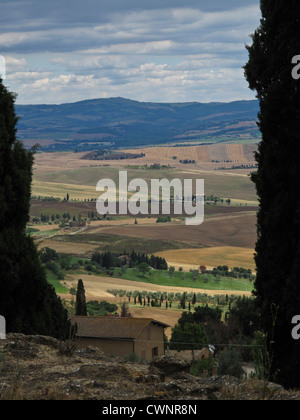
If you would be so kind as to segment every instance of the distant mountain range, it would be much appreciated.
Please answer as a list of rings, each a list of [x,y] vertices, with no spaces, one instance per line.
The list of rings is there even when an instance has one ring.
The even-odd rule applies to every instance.
[[[30,145],[34,142],[39,142],[46,150],[65,150],[69,149],[84,150],[91,150],[101,147],[109,147],[118,148],[165,144],[185,144],[225,142],[254,142],[259,140],[260,134],[256,124],[259,107],[258,101],[238,101],[227,103],[153,103],[141,102],[120,98],[88,100],[74,103],[57,105],[16,105],[16,112],[20,118],[18,124],[18,135],[25,145]]]

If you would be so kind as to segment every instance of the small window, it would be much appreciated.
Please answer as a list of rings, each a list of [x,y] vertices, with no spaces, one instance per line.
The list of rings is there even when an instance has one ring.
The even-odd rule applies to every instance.
[[[153,349],[152,347],[152,357],[157,357],[158,355],[158,347],[154,347]]]

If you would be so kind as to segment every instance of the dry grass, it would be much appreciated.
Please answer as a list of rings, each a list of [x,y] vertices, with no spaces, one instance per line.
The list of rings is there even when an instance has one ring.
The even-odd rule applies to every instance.
[[[234,162],[242,162],[240,163],[254,162],[253,153],[258,147],[254,144],[249,145],[245,144],[215,144],[211,145],[206,145],[182,147],[154,147],[140,148],[139,151],[145,154],[145,157],[140,160],[144,163],[151,163],[158,160],[158,155],[160,163],[171,163],[175,164],[181,160],[187,159],[194,160],[198,163],[211,163],[212,160],[216,160],[223,161],[230,160]],[[126,152],[132,153],[136,153],[136,149],[131,149]],[[250,148],[252,153],[248,153]],[[176,161],[172,158],[176,156]]]
[[[250,153],[248,149],[255,146],[251,145],[224,145],[180,147],[157,147],[132,150],[128,152],[144,152],[147,156],[138,159],[115,161],[93,161],[80,159],[85,153],[40,153],[36,155],[35,160],[32,194],[38,196],[51,196],[64,198],[68,192],[70,197],[78,199],[95,198],[100,194],[96,192],[96,185],[100,178],[110,178],[117,182],[119,170],[128,170],[129,179],[138,177],[149,181],[152,177],[172,179],[178,177],[182,179],[187,178],[200,178],[205,180],[205,192],[219,197],[246,200],[253,203],[257,202],[255,189],[248,177],[249,169],[234,171],[229,169],[225,171],[215,171],[216,167],[227,165],[232,166],[232,162],[225,165],[224,161],[229,159],[237,163],[253,163],[253,159],[249,160]],[[145,164],[149,165],[157,162],[163,165],[170,165],[171,169],[163,169],[152,171],[142,168]],[[198,165],[184,165],[178,161],[182,159],[195,159]],[[219,159],[219,163],[210,161]],[[175,161],[172,156],[178,156]],[[131,164],[134,167],[128,168]]]
[[[254,254],[254,250],[246,248],[225,246],[223,247],[215,247],[196,249],[186,249],[165,251],[155,254],[165,258],[169,265],[175,266],[176,269],[180,266],[184,268],[197,268],[201,265],[205,265],[209,268],[216,267],[219,265],[226,265],[230,268],[239,267],[250,268],[253,272],[255,269]]]
[[[91,220],[90,226],[93,228],[88,230],[85,233],[92,234],[101,232],[103,227],[114,226],[119,226],[134,225],[135,223],[135,217],[128,217],[123,219],[110,220],[92,221]],[[156,218],[150,218],[147,217],[143,218],[138,218],[136,222],[140,225],[157,225],[156,222]]]
[[[57,224],[53,224],[51,225],[47,224],[45,225],[38,225],[30,226],[31,227],[35,227],[33,228],[40,230],[38,231],[43,232],[51,230],[59,229],[59,225]]]
[[[244,149],[242,144],[227,144],[226,146],[226,150],[229,160],[231,160],[233,162],[243,162],[247,163],[247,160],[244,153]]]
[[[33,180],[32,185],[32,195],[34,196],[53,197],[63,199],[67,196],[67,193],[74,198],[79,199],[87,199],[96,198],[98,194],[96,191],[96,182],[94,187],[87,185],[76,185],[70,183],[46,182]]]
[[[58,241],[53,239],[38,239],[38,248],[41,249],[41,248],[48,247],[55,250],[56,252],[64,254],[69,254],[80,257],[89,257],[100,247],[96,244],[88,244],[79,242],[71,243],[62,241]]]

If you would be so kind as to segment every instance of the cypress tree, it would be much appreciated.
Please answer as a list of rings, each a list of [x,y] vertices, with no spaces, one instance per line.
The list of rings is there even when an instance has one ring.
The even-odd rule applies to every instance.
[[[300,342],[293,340],[291,335],[292,325],[292,316],[300,314],[300,148],[300,81],[292,78],[293,57],[300,54],[300,38],[299,34],[300,16],[299,0],[260,0],[262,17],[260,26],[252,36],[252,45],[247,47],[249,54],[249,60],[245,67],[245,75],[251,89],[256,91],[260,106],[259,125],[262,136],[256,156],[259,170],[251,175],[259,197],[259,210],[257,220],[257,231],[256,256],[257,276],[255,286],[257,303],[261,311],[261,325],[266,334],[268,348],[271,359],[271,377],[286,387],[300,387]]]
[[[32,173],[32,168],[35,150],[27,151],[21,142],[17,140],[17,118],[14,107],[15,95],[8,91],[0,78],[0,314],[5,317],[6,321],[7,332],[14,332],[18,333],[50,335],[57,338],[65,338],[69,330],[69,323],[67,317],[67,313],[60,300],[56,295],[53,287],[47,283],[45,272],[41,264],[36,246],[32,238],[25,233],[27,223],[29,219]]]
[[[76,299],[75,314],[78,316],[87,316],[87,309],[86,304],[85,291],[82,279],[79,279],[77,289]]]

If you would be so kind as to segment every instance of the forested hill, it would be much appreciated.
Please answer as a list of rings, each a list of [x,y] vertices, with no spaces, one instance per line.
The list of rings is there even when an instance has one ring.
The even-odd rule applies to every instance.
[[[87,144],[93,142],[108,142],[117,147],[146,145],[168,143],[172,142],[183,143],[202,141],[226,141],[226,137],[235,140],[246,141],[259,139],[259,134],[256,124],[259,107],[258,101],[239,101],[228,103],[153,103],[139,102],[122,98],[102,99],[88,100],[74,103],[57,105],[16,105],[16,112],[19,117],[18,130],[19,138],[25,141],[34,139],[43,140],[43,144],[47,144],[46,140],[55,140],[54,146],[59,148],[68,145],[72,147],[77,145],[81,148],[83,143]]]

